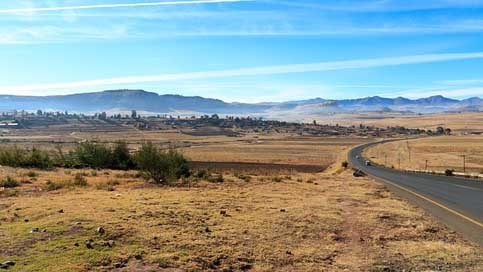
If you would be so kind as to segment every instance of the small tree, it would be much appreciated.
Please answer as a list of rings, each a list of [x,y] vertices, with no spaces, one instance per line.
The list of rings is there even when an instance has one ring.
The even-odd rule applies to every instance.
[[[143,144],[141,148],[137,153],[135,157],[136,162],[140,170],[156,183],[164,183],[176,180],[182,176],[186,176],[189,175],[189,170],[186,159],[179,153],[173,150],[166,152],[160,150],[150,142]]]
[[[23,166],[26,167],[38,168],[43,169],[47,169],[52,167],[52,162],[48,154],[39,150],[35,148],[33,148],[29,156],[27,157],[26,158]]]
[[[438,127],[436,128],[436,132],[439,136],[440,135],[444,134],[444,128],[442,127]]]
[[[124,170],[132,169],[134,167],[134,163],[131,156],[129,152],[129,148],[126,142],[119,141],[121,142],[117,142],[112,151],[113,161],[113,168]]]

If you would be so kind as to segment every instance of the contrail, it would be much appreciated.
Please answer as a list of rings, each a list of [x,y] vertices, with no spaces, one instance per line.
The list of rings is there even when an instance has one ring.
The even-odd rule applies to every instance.
[[[370,68],[427,63],[471,59],[479,59],[483,58],[483,52],[474,52],[472,53],[459,53],[437,54],[418,55],[394,57],[382,58],[362,59],[339,61],[285,65],[245,68],[225,70],[209,71],[169,74],[142,76],[135,76],[92,80],[62,83],[13,86],[0,86],[0,92],[5,93],[40,90],[65,89],[99,86],[152,82],[174,81],[185,80],[220,78],[268,75],[315,72],[341,70]]]
[[[209,4],[220,3],[250,2],[255,0],[195,0],[191,1],[176,1],[154,2],[131,3],[119,4],[106,4],[88,5],[70,6],[48,7],[30,8],[8,9],[0,9],[0,14],[21,13],[38,12],[57,11],[72,10],[95,9],[115,8],[136,7],[158,6],[179,5]]]

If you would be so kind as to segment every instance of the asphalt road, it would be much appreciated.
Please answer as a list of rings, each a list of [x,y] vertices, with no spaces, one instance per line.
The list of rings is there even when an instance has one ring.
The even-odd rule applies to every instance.
[[[377,180],[385,184],[387,188],[413,203],[421,207],[452,229],[461,234],[466,238],[483,246],[483,181],[478,181],[455,177],[437,176],[428,174],[404,172],[393,169],[376,166],[366,166],[366,159],[362,157],[361,153],[365,148],[379,143],[371,143],[357,147],[350,151],[349,156],[349,160],[353,167],[361,170],[365,173]]]

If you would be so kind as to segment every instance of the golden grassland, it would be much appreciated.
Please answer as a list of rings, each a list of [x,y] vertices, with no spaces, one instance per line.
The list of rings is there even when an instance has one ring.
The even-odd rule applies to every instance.
[[[10,132],[0,138],[13,140],[3,144],[54,150],[59,141],[67,150],[83,139],[110,143],[123,138],[132,149],[148,139],[164,146],[177,146],[190,160],[216,162],[237,162],[331,165],[324,173],[313,174],[290,172],[268,174],[264,171],[251,171],[241,174],[226,170],[224,183],[211,183],[207,181],[187,181],[171,186],[157,186],[143,181],[136,171],[80,170],[60,169],[45,171],[0,167],[0,181],[9,176],[20,182],[20,187],[0,189],[0,263],[11,259],[17,263],[8,271],[342,271],[479,271],[483,269],[482,249],[442,226],[421,210],[400,199],[369,178],[353,178],[351,171],[340,168],[341,161],[346,160],[348,149],[371,139],[355,138],[303,137],[284,134],[265,135],[246,133],[241,137],[213,136],[189,136],[176,131],[141,131],[130,128],[120,131],[78,131],[56,128]],[[87,187],[73,183],[77,176],[86,180]]]
[[[434,130],[438,126],[448,127],[456,131],[483,131],[483,113],[448,113],[426,114],[418,115],[420,114],[385,113],[369,112],[371,113],[343,114],[339,114],[328,116],[312,116],[304,120],[307,122],[311,122],[312,120],[316,120],[321,124],[338,124],[346,126],[363,124],[368,125],[373,125],[378,127],[397,126],[402,126],[410,128],[430,129]]]
[[[10,271],[157,271],[165,269],[169,271],[231,270],[246,271],[411,271],[479,271],[483,270],[482,249],[470,243],[433,221],[428,215],[388,192],[380,185],[366,178],[353,178],[350,171],[340,169],[332,174],[298,174],[278,177],[253,176],[248,182],[227,174],[224,183],[213,184],[204,181],[188,186],[163,187],[146,184],[132,172],[104,171],[86,172],[88,187],[42,191],[46,180],[61,181],[73,178],[77,171],[59,170],[52,172],[36,171],[34,176],[26,170],[1,168],[2,176],[10,175],[22,182],[22,186],[3,191],[0,201],[0,261],[12,260],[18,263]],[[112,188],[98,185],[115,179],[117,184]],[[90,250],[84,243],[92,239]],[[101,226],[106,233],[96,231]],[[36,227],[40,232],[30,233]]]
[[[190,159],[198,161],[222,161],[266,163],[303,164],[321,165],[328,166],[338,159],[343,151],[353,146],[367,142],[369,139],[355,138],[336,138],[294,137],[292,138],[263,138],[247,141],[231,142],[202,145],[182,149],[183,153]]]
[[[77,131],[72,127],[65,127],[58,126],[49,128],[17,130],[6,133],[0,138],[0,147],[15,146],[27,148],[35,147],[41,149],[56,152],[56,148],[62,147],[63,152],[67,152],[75,147],[79,142],[87,140],[108,143],[113,143],[121,139],[129,144],[129,148],[136,149],[144,142],[149,141],[166,148],[173,147],[179,148],[190,160],[208,162],[241,162],[260,163],[318,165],[326,167],[339,158],[341,152],[353,146],[370,141],[369,139],[350,137],[309,137],[295,136],[287,133],[261,134],[245,132],[240,137],[218,136],[190,136],[176,130],[160,131],[144,131],[131,128],[114,128],[119,131],[104,132],[100,129],[87,132]]]
[[[483,173],[483,135],[470,136],[443,136],[423,138],[407,141],[405,140],[377,145],[366,150],[365,155],[372,160],[377,163],[397,168],[399,167],[399,158],[401,158],[401,168],[406,169],[414,169],[425,170],[427,160],[427,170],[443,171],[447,169],[453,169],[457,171],[463,171],[463,155],[466,155],[466,172]]]

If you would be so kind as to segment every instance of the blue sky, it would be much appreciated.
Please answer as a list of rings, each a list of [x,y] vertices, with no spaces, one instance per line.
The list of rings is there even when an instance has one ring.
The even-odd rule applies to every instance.
[[[391,97],[401,96],[416,98],[440,94],[454,98],[483,97],[483,0],[374,0],[300,0],[296,1],[276,0],[245,1],[233,0],[190,0],[168,1],[132,0],[57,0],[11,0],[0,2],[0,94],[47,95],[86,92],[123,88],[144,89],[152,92],[203,96],[243,102],[281,101],[319,97],[335,99],[362,97],[376,95]]]

